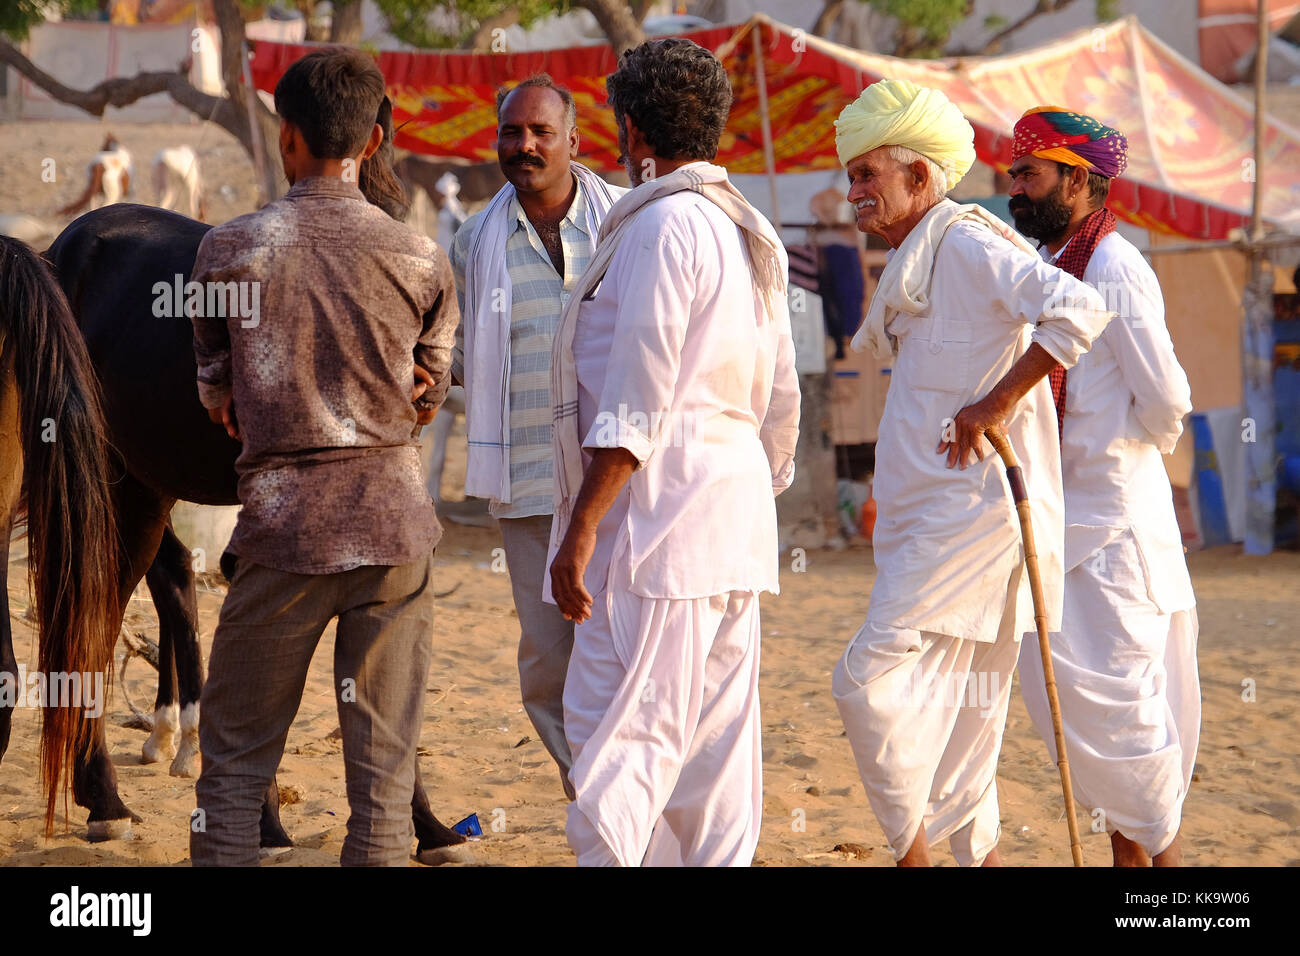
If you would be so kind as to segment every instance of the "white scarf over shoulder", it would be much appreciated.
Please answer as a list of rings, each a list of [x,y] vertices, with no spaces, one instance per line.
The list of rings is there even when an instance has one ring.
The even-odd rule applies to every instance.
[[[921,314],[929,307],[934,268],[938,250],[949,228],[959,221],[971,221],[992,230],[1031,255],[1038,256],[1037,251],[1017,232],[990,212],[977,204],[962,205],[945,198],[933,207],[907,235],[901,244],[888,259],[873,297],[865,320],[851,342],[856,351],[872,350],[877,358],[888,359],[894,355],[895,338],[887,331],[898,313]]]
[[[554,544],[563,540],[584,475],[581,440],[578,422],[578,380],[573,354],[574,337],[582,300],[600,284],[622,240],[637,213],[656,200],[686,190],[697,192],[717,205],[742,231],[755,284],[766,305],[764,321],[773,321],[778,303],[785,295],[786,279],[780,267],[780,240],[770,223],[752,207],[729,181],[725,169],[712,163],[693,163],[632,189],[615,204],[601,225],[598,244],[561,317],[552,346],[552,399],[554,414],[553,442],[555,453],[555,501]]]
[[[516,189],[508,183],[494,196],[470,241],[467,252],[465,277],[464,358],[468,450],[466,494],[505,503],[511,502],[510,459],[510,389],[512,286],[507,267],[506,243],[516,224],[509,214]],[[600,177],[579,163],[571,165],[586,202],[587,231],[594,241],[601,222],[615,202],[615,193]]]

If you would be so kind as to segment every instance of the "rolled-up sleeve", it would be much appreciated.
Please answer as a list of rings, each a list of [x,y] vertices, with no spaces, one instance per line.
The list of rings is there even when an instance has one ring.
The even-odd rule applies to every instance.
[[[783,296],[778,305],[778,342],[771,397],[760,430],[760,436],[771,468],[773,492],[778,495],[792,484],[795,471],[795,455],[799,431],[801,398],[787,302]]]
[[[986,229],[958,224],[978,241],[958,244],[957,249],[966,273],[963,279],[973,295],[985,295],[1010,320],[1035,325],[1032,339],[1065,368],[1072,368],[1104,329],[1112,317],[1103,298],[1090,286]]]
[[[646,465],[665,430],[682,429],[690,423],[672,421],[672,407],[696,284],[692,252],[672,230],[649,236],[630,234],[611,265],[612,273],[619,257],[634,256],[635,267],[618,271],[627,277],[619,291],[616,323],[604,385],[595,418],[582,444],[587,449],[623,447],[634,455],[640,468]]]
[[[197,389],[201,403],[208,409],[219,408],[232,393],[232,367],[231,344],[226,316],[208,317],[200,314],[190,316],[193,328],[193,344],[197,367]],[[210,232],[200,243],[190,281],[203,284],[214,278],[218,257]]]
[[[1135,414],[1162,454],[1171,453],[1183,431],[1183,419],[1192,409],[1190,388],[1186,374],[1177,360],[1165,321],[1162,295],[1155,274],[1143,274],[1133,269],[1108,270],[1099,280],[1103,288],[1117,293],[1113,300],[1118,315],[1106,332],[1106,342],[1114,355],[1122,376],[1132,395]]]

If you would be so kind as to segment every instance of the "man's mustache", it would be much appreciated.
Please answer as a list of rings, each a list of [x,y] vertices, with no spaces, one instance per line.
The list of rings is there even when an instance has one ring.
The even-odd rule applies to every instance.
[[[1035,208],[1033,203],[1027,200],[1021,199],[1013,199],[1008,204],[1008,209],[1013,215],[1021,211],[1031,211]]]
[[[517,154],[508,160],[506,164],[513,167],[533,166],[539,168],[544,168],[545,164],[539,157],[531,154]]]

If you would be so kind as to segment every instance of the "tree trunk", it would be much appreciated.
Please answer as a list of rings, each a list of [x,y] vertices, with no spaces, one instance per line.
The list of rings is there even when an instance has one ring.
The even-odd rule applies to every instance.
[[[825,0],[824,5],[813,26],[811,31],[814,35],[825,38],[829,38],[829,31],[834,25],[839,16],[844,4],[844,0]]]
[[[646,41],[646,36],[628,5],[617,0],[574,0],[574,6],[587,10],[593,14],[617,56]]]
[[[363,33],[362,11],[363,7],[363,0],[333,0],[329,42],[347,45],[356,45],[361,41]]]
[[[517,24],[520,19],[519,10],[511,8],[483,21],[475,31],[462,46],[462,49],[483,52],[509,52],[503,49],[494,49],[495,31]]]

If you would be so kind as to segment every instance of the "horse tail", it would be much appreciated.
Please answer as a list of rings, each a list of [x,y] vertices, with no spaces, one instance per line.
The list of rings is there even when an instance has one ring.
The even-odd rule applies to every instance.
[[[25,511],[29,545],[28,573],[39,629],[39,665],[48,689],[43,700],[40,755],[41,783],[46,796],[45,833],[52,833],[57,795],[61,788],[66,795],[74,762],[90,745],[98,717],[87,714],[85,692],[80,700],[52,699],[56,674],[65,692],[102,674],[105,688],[111,683],[113,653],[120,625],[119,570],[122,559],[110,488],[110,464],[100,390],[86,347],[67,301],[49,266],[22,242],[0,237],[0,334],[12,363],[19,393],[20,437],[24,459],[20,518]]]

